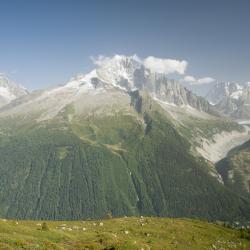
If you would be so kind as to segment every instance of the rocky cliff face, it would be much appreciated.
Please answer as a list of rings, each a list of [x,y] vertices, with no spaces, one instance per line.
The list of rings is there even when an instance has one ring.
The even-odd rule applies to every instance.
[[[209,113],[215,113],[213,109],[209,103],[203,98],[197,96],[190,91],[183,87],[179,82],[174,80],[170,80],[163,76],[161,77],[155,78],[154,80],[150,79],[151,80],[149,81],[153,83],[153,87],[150,91],[151,94],[161,101],[167,102],[178,106],[190,106],[200,111],[203,111]],[[150,87],[150,82],[149,85]]]

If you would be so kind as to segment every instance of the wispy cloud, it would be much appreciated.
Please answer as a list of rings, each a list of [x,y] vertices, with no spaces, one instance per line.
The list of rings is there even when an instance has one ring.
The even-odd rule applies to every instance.
[[[93,63],[94,64],[101,67],[106,64],[110,62],[111,62],[112,58],[111,57],[107,57],[103,55],[98,55],[97,57],[91,56],[90,57],[90,58]]]
[[[185,72],[187,68],[188,64],[188,62],[184,60],[178,61],[180,60],[170,59],[158,58],[151,56],[148,57],[143,60],[143,62],[145,67],[150,69],[153,72],[165,74],[175,73],[183,75]]]
[[[211,83],[215,81],[215,79],[210,77],[198,78],[198,79],[192,76],[188,75],[186,76],[180,81],[188,83],[191,85],[200,85],[207,84]]]

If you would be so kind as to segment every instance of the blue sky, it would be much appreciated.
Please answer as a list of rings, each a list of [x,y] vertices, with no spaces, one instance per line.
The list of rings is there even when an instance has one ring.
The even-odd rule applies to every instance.
[[[236,81],[243,82],[250,81],[250,1],[246,0],[198,0],[153,1],[127,0],[101,0],[97,1],[79,0],[42,0],[38,1],[22,0],[0,0],[0,72],[6,73],[12,79],[30,89],[37,89],[66,82],[71,77],[78,73],[85,73],[95,66],[91,63],[90,56],[122,54],[129,55],[136,54],[142,57],[153,56],[161,58],[169,58],[188,61],[188,66],[186,74],[200,78],[209,76],[222,81]]]

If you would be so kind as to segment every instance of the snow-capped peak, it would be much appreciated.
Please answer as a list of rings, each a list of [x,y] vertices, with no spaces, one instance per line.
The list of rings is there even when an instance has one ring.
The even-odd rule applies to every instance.
[[[242,90],[244,87],[242,85],[236,84],[237,91],[238,90]]]
[[[139,59],[136,55],[132,56],[115,55],[114,57],[110,58],[105,58],[105,60],[99,62],[97,72],[97,74],[101,81],[114,85],[122,81],[127,81],[128,84],[130,88],[133,88],[134,77],[134,73],[136,69],[138,69],[142,67],[142,65]]]
[[[92,79],[97,77],[96,70],[94,69],[89,73],[85,75],[81,74],[80,74],[73,78],[71,78],[69,82],[65,85],[66,87],[75,88],[80,88],[82,86],[89,86],[87,87],[92,88]]]
[[[78,88],[82,90],[85,89],[93,89],[100,85],[104,85],[107,87],[116,87],[125,90],[130,90],[135,89],[134,82],[134,74],[137,69],[143,67],[139,59],[136,55],[132,56],[115,55],[115,56],[110,58],[108,57],[99,57],[95,62],[97,68],[93,70],[89,73],[84,75],[85,74],[80,74],[75,77],[71,78],[70,81],[63,87],[70,88]]]
[[[0,98],[1,100],[0,105],[6,104],[15,99],[18,97],[19,97],[28,93],[28,91],[24,88],[15,84],[15,83],[10,80],[9,79],[6,75],[2,74],[0,74]]]

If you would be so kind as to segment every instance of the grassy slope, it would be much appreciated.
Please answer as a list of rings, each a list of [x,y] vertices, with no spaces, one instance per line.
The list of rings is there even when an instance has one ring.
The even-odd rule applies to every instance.
[[[186,250],[225,249],[250,249],[250,240],[240,238],[239,232],[203,221],[185,219],[151,218],[130,218],[122,218],[106,220],[92,221],[52,221],[47,221],[48,231],[41,230],[41,221],[0,221],[0,249],[71,249],[92,249],[127,250],[142,249],[161,250],[165,249],[169,250],[174,249]]]

